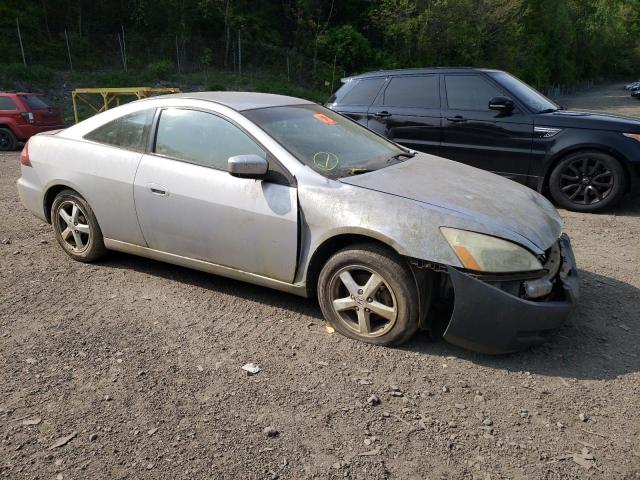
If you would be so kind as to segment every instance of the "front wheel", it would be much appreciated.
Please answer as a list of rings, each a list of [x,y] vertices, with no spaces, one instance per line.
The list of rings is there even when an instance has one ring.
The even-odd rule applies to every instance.
[[[338,332],[348,337],[365,342],[380,345],[398,345],[408,340],[416,331],[419,325],[418,297],[414,280],[406,262],[392,251],[373,245],[359,245],[346,248],[333,255],[323,267],[318,280],[318,299],[325,318]]]
[[[549,186],[552,197],[559,205],[567,209],[582,212],[592,212],[604,210],[617,204],[621,199],[625,192],[627,180],[625,170],[618,160],[606,153],[594,151],[584,151],[571,154],[559,162],[553,170],[550,177]]]

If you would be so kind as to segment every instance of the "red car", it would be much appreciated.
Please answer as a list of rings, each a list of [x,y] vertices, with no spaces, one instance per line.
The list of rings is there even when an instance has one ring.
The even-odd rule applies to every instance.
[[[59,108],[51,106],[40,94],[32,93],[8,93],[0,92],[0,151],[15,150],[20,142],[25,142],[32,136],[41,132],[64,128]]]

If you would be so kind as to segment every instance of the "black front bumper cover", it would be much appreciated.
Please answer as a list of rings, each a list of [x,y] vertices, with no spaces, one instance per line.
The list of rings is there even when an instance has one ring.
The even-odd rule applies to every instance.
[[[508,353],[522,349],[542,341],[544,332],[560,327],[574,310],[579,294],[577,269],[569,238],[563,234],[559,240],[562,260],[562,264],[555,280],[561,293],[552,300],[533,301],[516,296],[455,268],[449,268],[449,274],[453,287],[455,299],[453,313],[444,334],[445,340],[458,346],[483,353],[493,354]]]

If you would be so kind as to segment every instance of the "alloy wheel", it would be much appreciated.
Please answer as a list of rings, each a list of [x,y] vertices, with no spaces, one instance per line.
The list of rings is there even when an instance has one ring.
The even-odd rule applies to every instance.
[[[604,162],[599,159],[584,156],[576,159],[566,165],[560,176],[560,189],[562,193],[570,202],[582,205],[592,205],[600,202],[610,194],[614,187],[614,174]]]
[[[388,284],[380,274],[369,268],[361,265],[350,265],[341,269],[334,274],[329,283],[331,305],[342,323],[357,335],[367,337],[377,337],[385,334],[391,330],[396,322],[398,315],[397,301],[393,292]]]
[[[6,150],[10,147],[11,143],[12,143],[8,133],[5,131],[1,131],[0,129],[0,150]]]
[[[83,209],[79,204],[72,200],[65,200],[58,208],[57,214],[60,218],[57,223],[58,233],[63,241],[69,249],[75,253],[79,253],[83,251],[88,247],[91,237],[91,230],[88,223],[87,216]]]

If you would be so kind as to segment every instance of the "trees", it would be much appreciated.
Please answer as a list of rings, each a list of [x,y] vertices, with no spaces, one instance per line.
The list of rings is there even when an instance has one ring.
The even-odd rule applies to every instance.
[[[251,50],[243,54],[244,67],[282,71],[294,56],[300,61],[290,63],[299,71],[298,78],[321,83],[326,80],[328,67],[335,63],[338,73],[353,73],[378,68],[467,65],[506,69],[541,87],[557,84],[569,85],[592,78],[632,72],[640,66],[640,0],[288,0],[270,1],[240,0],[111,0],[99,2],[84,0],[4,0],[0,5],[0,63],[21,62],[15,24],[18,17],[23,32],[27,61],[65,69],[64,30],[68,31],[76,66],[83,68],[117,68],[117,33],[124,27],[127,34],[127,50],[134,68],[143,68],[147,63],[168,60],[189,69],[201,68],[205,51],[212,66],[231,70],[238,29]],[[276,55],[277,59],[270,61],[264,57]]]

